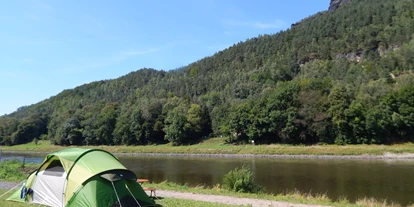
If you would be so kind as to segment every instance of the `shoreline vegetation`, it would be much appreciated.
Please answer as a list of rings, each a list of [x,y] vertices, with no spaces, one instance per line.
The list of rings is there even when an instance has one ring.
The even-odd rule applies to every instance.
[[[165,181],[160,183],[147,183],[146,185],[154,187],[161,191],[168,191],[196,194],[203,196],[211,196],[213,195],[228,196],[236,198],[244,198],[257,199],[281,202],[288,202],[294,204],[317,205],[357,207],[389,206],[394,207],[398,207],[401,205],[389,201],[383,200],[381,201],[374,198],[361,198],[354,202],[349,201],[348,199],[344,197],[334,201],[324,194],[316,194],[294,191],[276,195],[264,193],[243,193],[233,192],[226,190],[219,184],[217,184],[211,188],[201,185],[196,186],[180,185]],[[16,161],[7,161],[5,162],[0,162],[0,184],[7,184],[8,187],[4,188],[0,188],[0,194],[2,195],[12,187],[18,185],[18,181],[24,180],[29,173],[29,169],[31,170],[37,166],[33,164],[25,165]],[[178,206],[237,206],[235,205],[229,205],[182,199],[176,198],[164,197],[156,202],[158,204],[171,207]],[[5,199],[12,193],[10,192],[1,197],[0,201],[5,203],[11,207],[17,207],[24,206],[20,203],[5,201]],[[412,204],[410,207],[414,207]]]
[[[11,153],[48,153],[58,151],[68,147],[97,148],[106,150],[117,155],[136,156],[183,156],[206,157],[216,157],[241,158],[248,157],[269,158],[292,159],[414,159],[414,144],[410,143],[390,145],[346,145],[342,146],[336,145],[321,145],[303,146],[281,145],[237,145],[225,144],[222,138],[210,138],[198,144],[185,146],[158,145],[138,146],[102,146],[61,146],[53,145],[46,141],[31,142],[26,144],[11,146],[0,146],[0,150]]]

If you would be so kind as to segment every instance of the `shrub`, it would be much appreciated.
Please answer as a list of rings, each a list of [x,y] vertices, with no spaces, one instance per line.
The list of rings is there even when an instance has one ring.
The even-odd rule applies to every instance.
[[[24,176],[18,169],[22,167],[22,163],[16,160],[8,160],[10,161],[6,161],[0,162],[0,180],[14,181],[18,181],[25,178],[25,174]]]
[[[254,182],[253,174],[250,169],[249,167],[243,166],[240,168],[236,168],[232,170],[225,175],[223,179],[223,188],[228,190],[231,191],[245,193],[259,193],[264,192],[264,188]]]

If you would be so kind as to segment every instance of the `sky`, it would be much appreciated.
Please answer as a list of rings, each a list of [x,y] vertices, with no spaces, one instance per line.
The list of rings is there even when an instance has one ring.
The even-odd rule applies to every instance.
[[[316,13],[328,9],[330,0],[156,0],[65,0],[14,0],[12,1],[2,1],[0,7],[0,115],[11,113],[19,107],[34,104],[57,94],[66,89],[71,89],[90,82],[107,79],[114,79],[142,68],[152,68],[160,70],[171,70],[184,66],[229,47],[236,43],[264,34],[274,34],[289,28],[291,24]]]

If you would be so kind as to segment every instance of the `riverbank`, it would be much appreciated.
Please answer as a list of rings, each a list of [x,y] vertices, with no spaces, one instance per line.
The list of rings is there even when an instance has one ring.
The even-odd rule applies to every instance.
[[[197,186],[192,187],[185,185],[180,185],[168,182],[162,182],[160,183],[145,183],[143,187],[156,187],[157,196],[166,199],[157,200],[157,203],[164,205],[167,201],[169,207],[176,206],[238,206],[242,205],[257,206],[299,206],[303,207],[320,206],[347,206],[351,207],[364,206],[394,206],[398,207],[399,205],[376,200],[371,198],[365,198],[359,199],[354,203],[350,203],[345,197],[339,200],[333,201],[325,194],[304,193],[297,191],[288,192],[276,195],[263,193],[257,194],[241,193],[233,192],[223,189],[219,183],[213,187]],[[5,162],[0,162],[0,195],[15,186],[19,187],[21,183],[33,169],[39,166],[33,164],[24,166],[20,163],[16,161],[9,161]],[[14,207],[21,206],[16,202],[7,202],[7,206]],[[12,193],[10,192],[1,199],[2,201]],[[221,204],[208,204],[207,201],[219,203]]]
[[[296,192],[276,195],[264,194],[257,194],[237,193],[224,190],[218,187],[210,189],[203,188],[202,186],[196,187],[181,186],[173,183],[164,182],[162,183],[153,183],[147,184],[157,188],[155,200],[157,204],[167,207],[190,207],[194,206],[203,207],[227,207],[234,206],[269,207],[327,207],[331,206],[350,207],[401,207],[400,205],[383,201],[379,201],[372,198],[361,198],[355,203],[351,203],[345,198],[338,201],[332,201],[325,195],[314,195]],[[10,207],[18,207],[26,205],[21,203],[6,201],[5,200],[11,193],[11,192],[4,195],[4,197],[0,198],[0,202]],[[10,186],[14,186],[19,184],[14,182],[0,181],[0,186],[5,186],[2,184],[6,183]],[[0,195],[2,195],[9,189],[0,188]],[[407,207],[414,207],[412,204]]]
[[[156,145],[142,146],[75,146],[85,148],[97,148],[106,150],[117,155],[142,156],[192,156],[215,157],[261,157],[265,158],[298,159],[414,159],[414,144],[410,143],[391,145],[348,145],[344,146],[332,145],[294,146],[277,144],[271,145],[233,145],[225,144],[223,139],[219,138],[214,138],[203,141],[199,144],[187,146]],[[13,146],[0,146],[0,150],[7,152],[30,153],[42,153],[44,154],[61,150],[68,147],[52,145],[47,141],[40,141],[37,143],[30,143]]]

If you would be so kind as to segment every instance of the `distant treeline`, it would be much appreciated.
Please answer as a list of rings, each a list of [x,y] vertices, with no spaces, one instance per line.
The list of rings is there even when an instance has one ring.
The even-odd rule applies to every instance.
[[[290,29],[271,35],[264,35],[238,43],[227,49],[182,68],[168,72],[149,69],[142,69],[117,79],[94,82],[61,93],[37,104],[20,108],[12,114],[0,117],[0,144],[13,145],[29,142],[35,139],[45,139],[59,145],[141,145],[171,142],[175,145],[192,144],[207,136],[223,136],[230,142],[282,143],[297,144],[333,143],[341,144],[384,143],[414,141],[414,0],[358,0],[342,6],[333,12],[321,12],[296,23]]]

